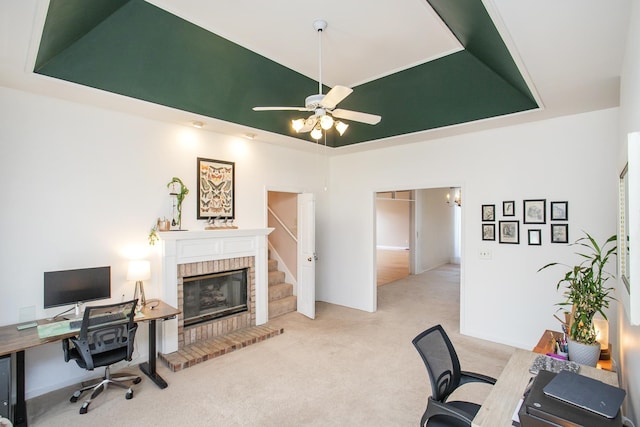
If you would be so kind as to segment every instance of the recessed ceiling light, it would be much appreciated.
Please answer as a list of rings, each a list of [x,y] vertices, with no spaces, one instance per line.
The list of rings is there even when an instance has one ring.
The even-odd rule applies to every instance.
[[[194,121],[191,123],[193,127],[198,128],[200,128],[199,129],[204,127],[204,123],[200,121]]]
[[[246,139],[253,140],[256,136],[256,134],[252,133],[245,133],[244,136]]]

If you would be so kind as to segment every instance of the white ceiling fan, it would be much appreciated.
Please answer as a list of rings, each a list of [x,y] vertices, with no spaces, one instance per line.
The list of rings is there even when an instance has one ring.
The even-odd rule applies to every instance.
[[[327,28],[327,22],[323,20],[315,20],[313,25],[319,35],[319,87],[318,94],[311,95],[306,98],[304,107],[253,107],[253,111],[281,111],[285,110],[314,112],[307,118],[296,119],[292,120],[292,126],[297,133],[310,132],[313,139],[320,139],[322,135],[322,129],[327,130],[334,126],[341,136],[349,125],[333,118],[356,121],[372,125],[378,124],[382,118],[378,115],[336,108],[338,104],[354,91],[350,88],[336,85],[325,95],[322,92],[322,32]]]

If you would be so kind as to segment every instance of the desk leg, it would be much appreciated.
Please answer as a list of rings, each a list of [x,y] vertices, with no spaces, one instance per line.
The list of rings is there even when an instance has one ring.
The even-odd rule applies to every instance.
[[[139,365],[141,371],[149,377],[159,388],[163,389],[168,386],[167,382],[156,372],[156,320],[151,320],[149,323],[149,362],[144,362]]]
[[[14,409],[14,424],[16,427],[21,426],[27,426],[27,413],[25,397],[25,350],[15,353],[16,361],[16,403]]]

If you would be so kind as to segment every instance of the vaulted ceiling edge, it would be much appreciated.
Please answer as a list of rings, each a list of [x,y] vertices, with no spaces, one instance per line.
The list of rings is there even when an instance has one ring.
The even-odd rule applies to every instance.
[[[251,107],[259,105],[297,105],[309,94],[317,93],[317,82],[299,73],[163,10],[142,0],[51,0],[36,61],[35,72],[52,77],[154,103],[308,141],[310,134],[298,134],[290,128],[291,111],[255,112]],[[381,115],[383,120],[375,126],[351,122],[348,133],[338,138],[331,133],[326,140],[329,147],[339,147],[534,109],[538,107],[509,52],[480,0],[427,0],[466,49],[360,85],[339,107]]]

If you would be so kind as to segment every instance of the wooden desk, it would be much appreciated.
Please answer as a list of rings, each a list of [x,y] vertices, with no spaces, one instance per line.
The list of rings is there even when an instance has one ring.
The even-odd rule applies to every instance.
[[[532,375],[528,369],[539,354],[531,351],[516,349],[482,405],[472,424],[475,427],[482,427],[511,426],[512,415]],[[581,365],[579,374],[594,378],[614,386],[618,386],[617,374],[609,371]]]
[[[36,327],[22,330],[18,330],[16,324],[0,327],[0,356],[11,354],[15,354],[16,378],[16,403],[14,407],[13,424],[17,426],[27,426],[27,416],[25,396],[25,350],[49,343],[60,341],[65,338],[77,335],[76,331],[47,338],[40,338]],[[172,318],[179,314],[179,310],[159,300],[150,300],[142,310],[142,318],[136,317],[136,322],[149,322],[149,361],[139,364],[140,369],[156,384],[161,388],[167,387],[167,382],[156,373],[156,321]],[[42,324],[49,323],[49,320],[41,319],[36,322]]]
[[[549,330],[546,330],[541,337],[539,341],[532,351],[542,354],[546,354],[554,351],[552,345],[552,339],[556,339],[559,340],[563,338],[563,334],[561,332]],[[613,371],[611,359],[608,360],[598,360],[596,367],[604,370]]]

